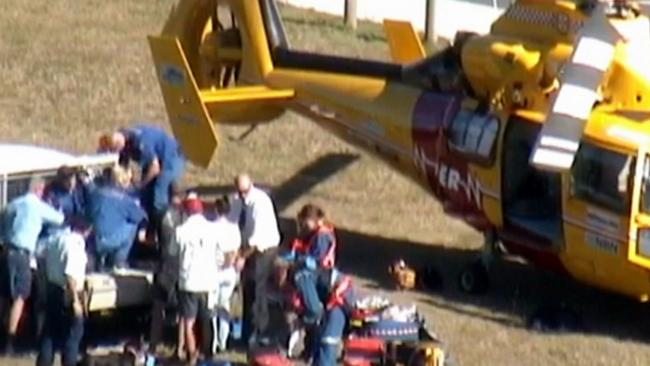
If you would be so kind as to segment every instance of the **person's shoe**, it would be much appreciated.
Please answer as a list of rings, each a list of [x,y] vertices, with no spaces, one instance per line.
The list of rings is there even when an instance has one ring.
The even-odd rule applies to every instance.
[[[8,336],[7,338],[8,338],[5,344],[3,352],[4,356],[12,358],[16,356],[16,354],[14,346],[14,340],[12,336]]]
[[[129,269],[127,267],[123,266],[117,266],[113,268],[111,272],[115,275],[125,275],[129,273]]]
[[[187,366],[195,366],[198,364],[199,358],[199,354],[200,353],[196,352],[195,353],[188,356],[187,362]]]

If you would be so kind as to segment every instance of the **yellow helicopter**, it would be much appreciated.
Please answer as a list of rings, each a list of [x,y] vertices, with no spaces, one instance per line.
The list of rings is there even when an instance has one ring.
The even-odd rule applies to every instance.
[[[385,25],[393,62],[382,62],[295,51],[290,47],[274,0],[180,0],[172,10],[161,34],[148,38],[172,128],[190,160],[200,166],[208,166],[220,141],[215,124],[255,124],[270,121],[288,109],[312,119],[332,133],[379,156],[384,161],[428,189],[450,215],[458,216],[485,235],[484,255],[461,271],[458,282],[464,291],[479,293],[489,288],[488,267],[498,253],[517,255],[538,266],[563,272],[581,281],[645,301],[650,297],[650,161],[650,22],[634,2],[585,0],[517,0],[493,23],[489,34],[481,35],[459,32],[450,46],[428,56],[411,24],[386,20]]]

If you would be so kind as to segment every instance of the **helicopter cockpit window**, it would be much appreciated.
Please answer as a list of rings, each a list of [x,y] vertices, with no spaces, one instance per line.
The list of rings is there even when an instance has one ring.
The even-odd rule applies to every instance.
[[[499,123],[497,118],[488,114],[479,114],[469,110],[461,109],[452,122],[449,128],[449,142],[452,148],[460,152],[486,160],[491,158],[499,127]]]
[[[619,213],[625,213],[628,206],[630,176],[631,156],[604,149],[588,143],[583,143],[577,153],[572,173],[573,177],[573,192],[576,197]]]

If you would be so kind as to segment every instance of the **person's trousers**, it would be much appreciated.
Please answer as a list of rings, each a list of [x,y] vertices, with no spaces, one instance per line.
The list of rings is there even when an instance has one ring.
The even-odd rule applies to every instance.
[[[129,254],[133,246],[137,234],[138,226],[134,224],[125,224],[118,228],[112,233],[105,235],[98,235],[95,237],[97,264],[100,270],[105,270],[112,267],[127,267]]]
[[[77,364],[80,344],[83,336],[84,328],[84,319],[74,315],[70,298],[62,287],[49,282],[48,286],[47,297],[46,314],[44,328],[36,364],[38,366],[51,366],[54,362],[54,353],[57,349],[61,352],[62,366],[73,366]]]
[[[303,320],[307,326],[317,324],[320,319],[323,315],[324,310],[324,306],[318,295],[317,288],[317,275],[313,270],[303,269],[294,274],[294,282],[304,304],[304,308]]]
[[[217,281],[217,287],[215,291],[208,296],[208,305],[213,311],[212,325],[213,329],[213,340],[212,349],[213,353],[219,350],[223,351],[227,349],[227,343],[230,332],[230,304],[231,298],[238,281],[238,275],[234,267],[218,270],[216,277]]]
[[[243,304],[242,309],[242,330],[241,339],[246,345],[253,334],[253,306],[255,299],[255,283],[253,278],[247,276],[243,279],[241,287]]]
[[[254,276],[255,290],[253,308],[253,326],[255,334],[261,337],[268,337],[269,315],[268,282],[273,271],[273,265],[278,253],[277,248],[271,248],[257,254],[255,260]]]
[[[184,173],[185,163],[184,159],[180,154],[178,156],[167,161],[163,162],[162,170],[158,176],[144,189],[143,196],[143,204],[148,214],[153,215],[163,213],[169,208],[171,187],[173,184],[180,180]]]
[[[325,316],[321,325],[320,332],[319,343],[313,359],[313,364],[316,366],[332,366],[336,365],[337,353],[347,321],[347,318],[345,310],[341,305],[333,308],[326,312]]]

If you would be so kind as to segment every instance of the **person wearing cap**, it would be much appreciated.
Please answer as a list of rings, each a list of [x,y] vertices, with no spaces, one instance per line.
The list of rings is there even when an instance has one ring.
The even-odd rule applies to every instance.
[[[230,308],[231,298],[238,281],[238,273],[235,267],[235,262],[241,243],[241,236],[238,225],[229,216],[231,210],[229,201],[227,197],[222,197],[216,200],[215,205],[217,217],[214,223],[213,230],[213,234],[217,241],[217,260],[218,270],[216,274],[216,287],[215,291],[211,293],[208,300],[210,308],[214,310],[214,315],[212,319],[213,333],[213,340],[212,349],[214,353],[226,351],[227,347],[227,342],[230,331]]]
[[[69,227],[58,231],[49,238],[46,248],[45,261],[47,281],[46,313],[44,331],[42,335],[36,365],[41,366],[51,366],[54,362],[54,351],[59,350],[61,354],[61,365],[66,366],[72,366],[77,364],[80,343],[83,336],[84,327],[85,299],[83,292],[86,273],[86,265],[88,260],[85,248],[85,241],[91,231],[90,227],[84,222],[80,220],[73,220]]]
[[[170,187],[178,182],[183,175],[185,160],[178,142],[160,127],[148,125],[137,125],[133,127],[120,129],[109,135],[103,136],[100,140],[100,149],[120,153],[120,163],[127,164],[131,161],[137,162],[141,169],[141,180],[139,184],[142,203],[148,214],[155,233],[159,234],[161,220],[170,204],[169,197]]]
[[[233,216],[237,218],[239,227],[242,234],[242,248],[240,252],[240,267],[242,266],[241,261],[245,261],[243,273],[243,297],[244,307],[242,337],[244,341],[256,341],[263,343],[268,340],[269,310],[267,295],[267,283],[272,272],[273,262],[278,252],[278,246],[281,240],[277,217],[272,199],[268,194],[254,185],[249,175],[241,174],[235,178],[235,186],[237,193],[233,201]]]
[[[198,315],[204,321],[209,319],[208,294],[215,290],[215,278],[218,271],[217,262],[217,239],[214,234],[214,224],[206,219],[203,213],[203,203],[194,195],[189,195],[183,203],[184,212],[187,216],[185,222],[176,228],[175,240],[179,250],[179,308],[181,317],[185,330],[185,343],[189,364],[195,364],[199,356],[195,335],[192,330]],[[209,339],[210,334],[204,334],[203,339]]]
[[[128,194],[127,190],[131,182],[131,175],[128,169],[116,165],[112,171],[110,184],[101,186],[91,192],[88,207],[88,213],[94,232],[96,261],[100,270],[105,270],[110,268],[118,270],[127,267],[129,254],[135,240],[140,224],[146,220],[146,214],[135,199]]]
[[[13,352],[13,346],[19,322],[22,315],[25,301],[30,295],[32,283],[31,261],[34,257],[38,238],[45,224],[60,225],[64,223],[64,215],[42,200],[46,183],[41,177],[33,177],[30,182],[28,192],[10,202],[6,209],[4,216],[4,242],[6,247],[5,264],[5,273],[7,277],[3,280],[8,287],[8,295],[12,301],[7,328],[7,335],[5,347],[5,352],[10,356]]]

